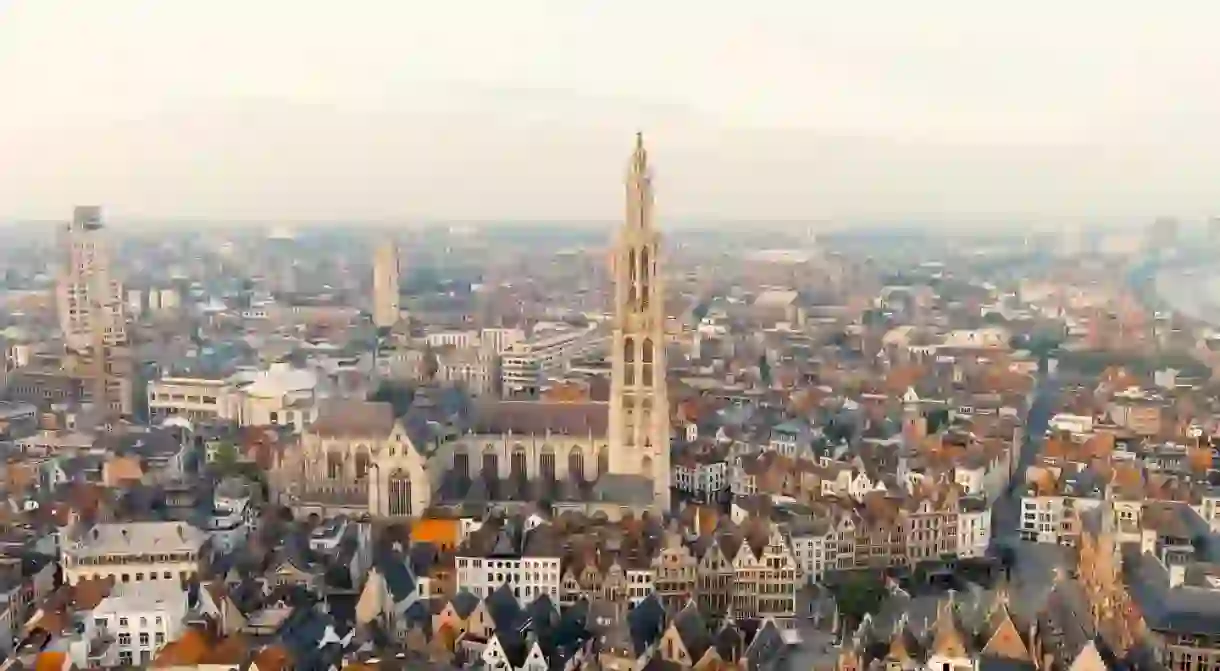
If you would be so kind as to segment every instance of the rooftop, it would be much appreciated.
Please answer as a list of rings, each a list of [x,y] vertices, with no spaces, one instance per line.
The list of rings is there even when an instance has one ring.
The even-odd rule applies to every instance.
[[[206,533],[187,523],[154,521],[97,524],[67,542],[63,550],[75,556],[94,556],[112,554],[161,554],[198,551],[206,539]]]
[[[108,597],[102,600],[95,610],[119,612],[132,611],[152,611],[170,609],[186,612],[187,594],[177,581],[156,581],[152,582],[118,583],[113,586]]]
[[[275,398],[294,392],[313,390],[318,385],[318,377],[314,371],[294,368],[285,363],[274,363],[267,370],[257,371],[241,371],[235,375],[233,381],[238,384],[246,383],[243,390],[249,396],[264,398]]]

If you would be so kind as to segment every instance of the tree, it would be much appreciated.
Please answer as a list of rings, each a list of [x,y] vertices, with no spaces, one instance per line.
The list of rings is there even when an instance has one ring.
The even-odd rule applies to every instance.
[[[769,387],[772,383],[771,366],[765,354],[762,354],[759,359],[759,369],[760,377],[764,385]]]
[[[379,386],[369,397],[369,401],[390,403],[396,416],[403,416],[410,408],[414,398],[414,390],[406,385],[387,382]]]
[[[696,322],[701,322],[707,315],[710,309],[710,303],[706,301],[700,301],[692,310],[692,316]]]
[[[1007,324],[1008,320],[999,312],[991,311],[983,315],[982,321],[986,325],[1002,325]]]
[[[439,361],[437,355],[430,345],[425,347],[419,366],[419,375],[420,379],[427,383],[433,382],[439,370]]]
[[[832,588],[840,614],[846,624],[854,629],[866,614],[875,614],[879,609],[887,593],[886,587],[881,577],[871,572],[858,571],[851,574],[842,582]]]
[[[240,455],[235,444],[229,441],[225,441],[216,446],[213,462],[223,472],[231,472],[237,467]]]
[[[940,429],[949,423],[949,413],[947,409],[934,409],[928,413],[926,418],[927,424],[927,434],[937,434]]]

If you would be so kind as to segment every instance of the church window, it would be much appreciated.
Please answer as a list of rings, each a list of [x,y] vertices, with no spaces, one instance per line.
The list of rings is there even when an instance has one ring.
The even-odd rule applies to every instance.
[[[519,444],[514,446],[510,464],[510,470],[512,478],[516,480],[524,480],[527,476],[527,456],[526,451],[523,445]]]
[[[498,480],[499,475],[498,456],[494,450],[491,450],[489,445],[489,449],[484,452],[482,459],[482,475],[485,480],[490,481]]]
[[[327,477],[332,480],[337,480],[343,478],[343,457],[337,452],[332,452],[327,453]]]
[[[653,384],[653,367],[654,355],[653,342],[651,338],[645,338],[643,342],[642,353],[643,364],[641,378],[641,385],[650,386]]]
[[[640,275],[640,303],[639,307],[642,309],[647,308],[649,304],[650,285],[649,264],[649,253],[646,246],[641,252]]]
[[[623,340],[623,351],[624,383],[629,386],[635,385],[635,339],[628,337]]]
[[[412,514],[412,501],[411,484],[407,472],[397,468],[390,476],[388,483],[389,503],[389,515],[394,516],[406,516]]]
[[[543,445],[540,457],[540,470],[541,476],[544,481],[551,482],[555,481],[556,469],[556,457],[554,448],[549,445]]]
[[[366,447],[362,445],[358,447],[355,461],[356,477],[357,480],[363,480],[367,478],[370,465],[370,456]]]
[[[573,447],[568,458],[568,470],[570,478],[579,481],[584,481],[585,477],[583,453],[579,447]]]
[[[637,276],[637,267],[636,252],[634,248],[631,248],[628,253],[628,266],[630,279],[634,282]]]

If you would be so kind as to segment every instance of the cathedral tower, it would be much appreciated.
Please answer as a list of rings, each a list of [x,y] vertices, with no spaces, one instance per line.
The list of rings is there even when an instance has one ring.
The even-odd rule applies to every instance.
[[[613,335],[612,372],[609,425],[609,471],[614,474],[639,475],[652,480],[655,504],[667,513],[670,499],[669,413],[666,382],[664,293],[659,272],[659,235],[652,225],[653,196],[650,172],[642,135],[637,135],[636,147],[631,159],[626,180],[626,220],[616,236],[612,258],[613,262],[615,315]]]
[[[374,325],[379,328],[391,328],[398,322],[400,309],[399,294],[400,267],[397,247],[393,241],[388,239],[381,242],[376,248],[374,254],[372,312]]]

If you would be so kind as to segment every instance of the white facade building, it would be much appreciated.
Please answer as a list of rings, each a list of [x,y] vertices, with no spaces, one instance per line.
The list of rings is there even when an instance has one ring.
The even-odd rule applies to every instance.
[[[112,638],[116,644],[107,649],[103,666],[149,666],[159,650],[167,643],[177,639],[184,633],[184,620],[189,602],[184,588],[176,580],[127,584],[116,584],[108,597],[102,600],[92,611],[92,625],[99,636]]]
[[[502,392],[507,397],[536,395],[542,382],[549,377],[563,372],[574,358],[587,354],[600,346],[605,339],[598,331],[595,325],[584,327],[568,327],[556,325],[552,328],[536,330],[529,338],[512,343],[500,352]]]
[[[226,405],[229,388],[227,380],[201,377],[166,377],[149,383],[147,393],[150,416],[155,420],[164,419],[172,416],[181,417],[193,422],[226,417],[227,413]]]
[[[791,536],[791,540],[793,556],[805,580],[812,584],[819,583],[828,566],[827,557],[827,545],[834,542],[834,537],[830,528],[824,525],[820,526],[816,525],[809,528],[794,530]]]
[[[1080,513],[1098,507],[1103,501],[1098,498],[1081,498],[1058,495],[1040,496],[1022,496],[1021,503],[1021,511],[1020,534],[1022,539],[1043,543],[1058,544],[1065,540],[1064,525],[1068,511],[1073,508],[1072,515],[1078,517]]]
[[[290,426],[299,431],[316,418],[318,400],[329,395],[321,376],[313,370],[295,368],[285,363],[275,363],[262,370],[242,370],[225,379],[194,377],[167,377],[151,382],[148,387],[148,403],[151,417],[155,421],[177,416],[193,421],[212,419],[232,420],[243,426]]]
[[[980,499],[968,498],[962,498],[958,515],[957,552],[958,557],[964,558],[985,556],[991,540],[991,514],[986,502]]]
[[[98,524],[88,527],[78,525],[60,530],[60,559],[65,581],[73,585],[85,578],[115,577],[116,584],[150,582],[168,582],[176,585],[198,574],[207,536],[203,531],[189,524],[180,522],[128,522]]]
[[[481,341],[479,330],[472,330],[444,331],[429,333],[424,336],[425,342],[429,347],[436,348],[446,347],[465,348],[478,347]]]
[[[457,558],[457,588],[485,598],[502,585],[509,584],[522,605],[526,605],[545,593],[554,603],[559,601],[560,573],[560,557],[535,556],[513,557],[491,557],[463,556],[459,554]]]
[[[207,526],[211,549],[217,555],[228,554],[245,544],[254,527],[257,513],[251,501],[250,484],[239,478],[229,478],[220,482],[215,489],[213,497],[213,510]]]
[[[692,494],[705,500],[709,500],[723,490],[728,487],[728,464],[723,461],[711,461],[703,464],[695,459],[674,464],[672,470],[673,486],[679,490]]]

